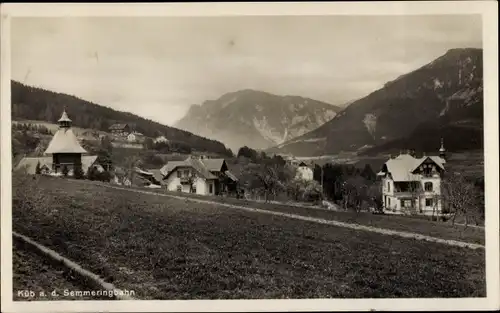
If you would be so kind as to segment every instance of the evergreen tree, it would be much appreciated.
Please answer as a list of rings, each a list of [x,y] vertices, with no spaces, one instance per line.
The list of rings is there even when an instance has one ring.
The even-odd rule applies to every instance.
[[[36,166],[36,171],[35,169],[36,174],[41,174],[41,166],[39,161]]]
[[[376,175],[369,164],[366,164],[364,168],[361,173],[361,176],[370,181],[374,181],[376,179]]]

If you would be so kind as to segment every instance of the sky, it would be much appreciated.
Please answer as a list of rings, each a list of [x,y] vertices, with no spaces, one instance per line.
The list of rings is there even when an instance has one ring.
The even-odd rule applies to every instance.
[[[117,110],[130,112],[171,126],[184,115],[191,105],[218,98],[225,93],[245,89],[261,90],[280,95],[298,95],[339,105],[358,99],[382,87],[385,83],[428,63],[452,48],[482,47],[481,17],[473,15],[407,16],[274,16],[174,17],[14,17],[11,23],[11,78],[20,82],[57,92],[67,93]]]

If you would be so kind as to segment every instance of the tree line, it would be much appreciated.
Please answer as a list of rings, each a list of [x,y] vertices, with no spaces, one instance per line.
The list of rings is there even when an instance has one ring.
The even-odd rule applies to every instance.
[[[53,135],[53,132],[46,127],[47,126],[33,124],[25,123],[21,123],[13,122],[12,125],[12,130],[15,131],[28,131],[45,135]]]

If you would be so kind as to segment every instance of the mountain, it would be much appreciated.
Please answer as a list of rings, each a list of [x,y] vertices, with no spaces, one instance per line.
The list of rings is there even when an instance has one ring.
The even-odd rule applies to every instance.
[[[266,149],[308,132],[333,118],[340,108],[327,103],[297,96],[280,96],[265,92],[247,89],[225,94],[218,99],[206,101],[200,105],[192,105],[186,115],[174,125],[177,127],[198,134],[224,142],[229,147],[235,151],[241,147],[246,146],[256,149]]]
[[[40,120],[55,123],[59,119],[64,108],[68,111],[75,126],[83,128],[88,128],[105,131],[108,131],[109,126],[115,123],[126,123],[134,126],[135,130],[149,137],[154,137],[163,135],[173,143],[185,145],[197,151],[210,152],[225,155],[231,155],[231,151],[220,142],[194,135],[186,131],[167,126],[138,116],[131,113],[118,111],[83,100],[74,96],[50,91],[25,85],[16,81],[11,81],[12,120],[18,120],[22,119],[29,120]]]
[[[445,139],[447,150],[481,149],[483,144],[483,82],[482,49],[467,48],[449,50],[445,54],[428,64],[385,84],[384,87],[352,103],[330,121],[310,132],[276,147],[270,148],[268,152],[293,154],[299,156],[308,156],[334,154],[344,151],[354,151],[365,154],[374,154],[397,149],[408,148],[426,150],[438,150],[441,136]],[[458,134],[462,135],[465,139],[459,139]]]

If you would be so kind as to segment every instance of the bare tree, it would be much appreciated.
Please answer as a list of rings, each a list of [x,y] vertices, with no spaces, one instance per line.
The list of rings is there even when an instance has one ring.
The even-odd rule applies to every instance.
[[[136,167],[140,167],[142,164],[142,162],[139,156],[132,155],[127,157],[124,162],[126,174],[125,176],[127,177],[131,183],[135,174],[135,169]]]
[[[470,218],[477,218],[477,213],[481,211],[480,204],[480,194],[472,184],[468,182],[462,175],[456,174],[452,174],[443,179],[443,197],[452,214],[452,223],[454,225],[457,215],[463,215],[465,219],[465,226],[467,226]]]
[[[367,194],[367,186],[363,177],[357,176],[353,176],[344,181],[341,186],[342,196],[342,200],[345,211],[350,208],[357,212],[359,212],[361,208],[361,204]]]
[[[195,191],[194,185],[196,182],[197,178],[196,173],[192,172],[186,177],[186,181],[190,188],[189,193],[193,193],[194,189]]]
[[[306,183],[304,180],[300,179],[295,179],[290,181],[287,185],[287,189],[289,196],[290,196],[296,201],[298,201],[305,191]]]

